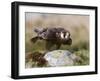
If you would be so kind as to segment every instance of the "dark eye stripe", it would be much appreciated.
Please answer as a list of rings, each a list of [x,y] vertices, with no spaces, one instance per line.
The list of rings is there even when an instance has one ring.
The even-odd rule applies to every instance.
[[[64,39],[66,35],[66,34],[65,32],[64,35]]]

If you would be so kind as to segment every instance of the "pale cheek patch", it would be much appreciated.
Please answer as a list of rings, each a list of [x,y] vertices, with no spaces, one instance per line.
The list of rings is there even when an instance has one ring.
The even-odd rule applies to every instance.
[[[68,38],[69,34],[70,33],[66,33],[65,38]]]
[[[64,38],[64,33],[61,32],[60,34],[61,38]]]

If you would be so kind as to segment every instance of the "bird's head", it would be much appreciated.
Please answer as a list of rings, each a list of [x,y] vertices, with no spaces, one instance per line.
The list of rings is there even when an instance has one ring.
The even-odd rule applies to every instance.
[[[71,45],[72,43],[72,39],[70,37],[70,33],[68,31],[64,32],[60,31],[62,32],[56,33],[57,38],[64,44],[67,44]]]

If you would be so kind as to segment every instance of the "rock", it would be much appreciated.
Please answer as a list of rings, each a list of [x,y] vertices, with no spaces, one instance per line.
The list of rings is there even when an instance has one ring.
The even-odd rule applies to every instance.
[[[78,57],[74,54],[73,54],[70,52],[66,50],[56,50],[49,52],[45,54],[44,58],[46,59],[48,63],[47,62],[47,66],[53,66],[51,67],[55,66],[53,67],[62,66],[69,66],[74,65],[75,61],[77,58]]]

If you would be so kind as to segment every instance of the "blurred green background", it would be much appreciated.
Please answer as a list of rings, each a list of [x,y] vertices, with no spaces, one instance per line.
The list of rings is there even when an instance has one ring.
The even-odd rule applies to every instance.
[[[68,50],[73,53],[81,57],[81,62],[77,62],[76,65],[88,65],[89,63],[89,16],[87,15],[80,15],[76,14],[78,15],[72,14],[73,15],[69,14],[57,14],[41,13],[36,13],[26,12],[25,15],[25,51],[26,55],[31,52],[39,51],[40,52],[45,52],[46,48],[45,50],[45,41],[41,40],[38,40],[35,44],[31,43],[30,39],[33,37],[35,37],[37,35],[34,31],[34,28],[48,28],[57,27],[55,28],[60,27],[64,28],[69,31],[70,31],[72,40],[72,44],[71,46],[63,45],[62,45],[60,49],[64,50]],[[55,47],[56,46],[52,47],[55,48]]]

